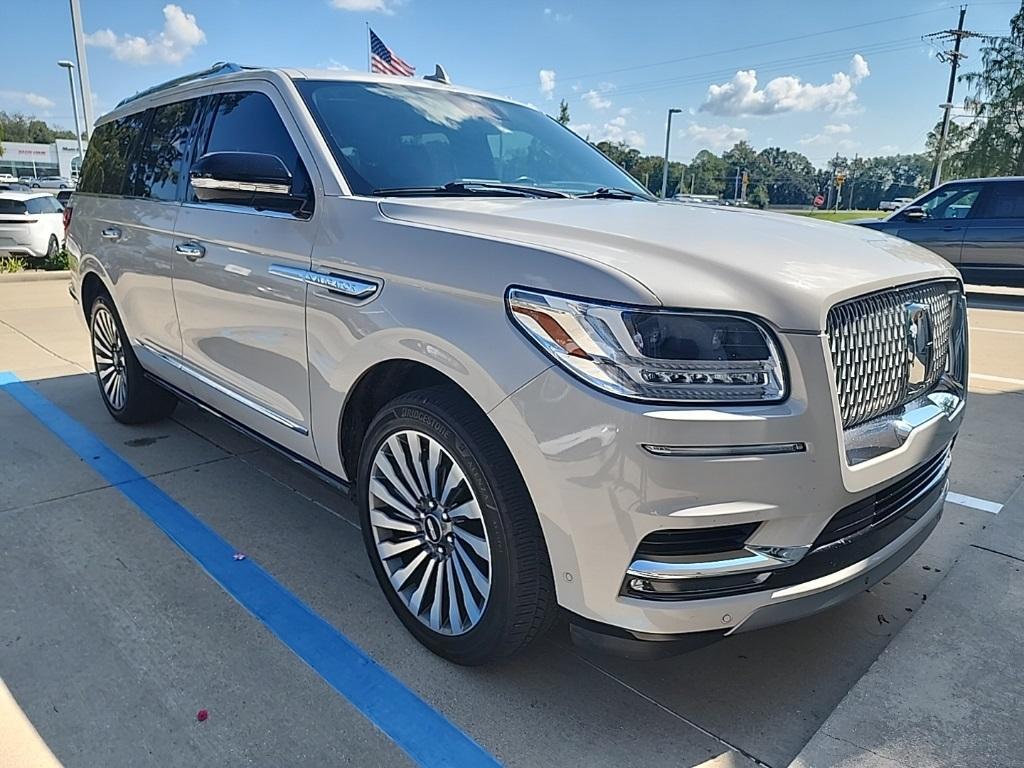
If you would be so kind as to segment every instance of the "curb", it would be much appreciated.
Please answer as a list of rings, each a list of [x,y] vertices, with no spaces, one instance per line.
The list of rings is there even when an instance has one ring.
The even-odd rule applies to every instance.
[[[49,271],[38,270],[34,271],[28,271],[5,274],[0,274],[0,283],[29,282],[64,280],[70,280],[71,274],[69,270],[59,270]]]

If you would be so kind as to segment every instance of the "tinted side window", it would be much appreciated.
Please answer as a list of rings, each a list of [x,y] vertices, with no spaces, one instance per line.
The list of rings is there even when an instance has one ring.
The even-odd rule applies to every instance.
[[[111,194],[118,195],[122,193],[130,154],[145,123],[145,113],[138,113],[101,125],[95,129],[83,164],[78,190],[84,192]]]
[[[965,219],[970,215],[980,195],[982,187],[978,184],[957,184],[940,187],[919,203],[929,219]]]
[[[982,213],[982,218],[1016,218],[1024,220],[1024,182],[1003,182],[993,185],[987,205]]]
[[[222,94],[214,110],[213,119],[208,138],[201,154],[230,151],[251,152],[277,155],[292,174],[292,195],[299,197],[306,197],[309,201],[306,206],[307,212],[312,210],[312,189],[309,177],[288,132],[271,100],[264,94],[256,92]],[[273,208],[272,198],[263,198],[260,202],[262,207]],[[238,204],[237,197],[215,202]],[[192,202],[197,200],[190,188],[189,198]],[[294,211],[294,203],[285,207]]]
[[[62,207],[58,201],[53,197],[48,195],[43,197],[31,198],[25,201],[25,205],[28,213],[33,214],[58,213],[62,211]]]
[[[24,201],[0,198],[0,214],[23,214],[27,212]]]
[[[190,135],[197,99],[160,106],[155,110],[134,171],[132,189],[136,196],[158,200],[172,201],[177,198],[177,189],[182,170],[184,154]]]

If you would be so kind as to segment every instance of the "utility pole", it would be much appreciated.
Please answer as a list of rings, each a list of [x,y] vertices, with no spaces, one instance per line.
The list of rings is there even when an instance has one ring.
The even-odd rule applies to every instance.
[[[81,168],[84,159],[84,153],[81,128],[79,124],[79,120],[77,102],[74,85],[73,71],[74,67],[73,62],[66,60],[61,60],[57,62],[58,66],[67,69],[68,74],[72,107],[74,124],[74,130],[78,148],[78,175],[80,178]],[[72,173],[71,178],[75,178]]]
[[[734,201],[738,201],[739,197],[739,190],[741,169],[737,166],[736,172],[734,188]]]
[[[82,100],[86,138],[90,140],[94,121],[91,89],[89,79],[86,53],[83,34],[80,0],[70,0],[70,4],[80,89]]]
[[[950,64],[950,75],[948,85],[946,102],[941,105],[943,112],[943,119],[937,146],[935,159],[931,176],[930,186],[934,188],[940,183],[943,159],[950,124],[957,73],[960,61],[967,56],[960,51],[963,39],[973,37],[981,37],[978,33],[971,32],[964,29],[964,23],[967,10],[967,5],[960,6],[958,26],[955,30],[949,29],[924,36],[925,40],[932,39],[947,43],[951,40],[955,43],[952,51],[942,51],[937,54],[939,61]]]
[[[680,113],[683,110],[676,108],[671,108],[668,110],[667,121],[665,149],[661,193],[661,198],[665,199],[667,195],[668,172],[669,166],[669,152],[671,133],[672,116],[676,113]]]
[[[850,186],[848,210],[853,210],[856,175],[859,164],[859,155],[855,153],[854,159],[850,168]]]
[[[694,192],[695,184],[695,174],[691,174],[691,179],[690,190],[691,196]]]

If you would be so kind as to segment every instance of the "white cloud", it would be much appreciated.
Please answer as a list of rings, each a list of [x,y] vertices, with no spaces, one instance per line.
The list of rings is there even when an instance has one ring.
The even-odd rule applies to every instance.
[[[561,23],[571,21],[572,17],[571,13],[565,13],[557,11],[549,7],[545,7],[543,13],[545,17],[554,21],[557,23]]]
[[[844,123],[826,124],[818,134],[806,135],[798,140],[799,144],[806,146],[827,146],[836,150],[847,150],[856,147],[858,143],[848,138],[839,138],[852,133],[851,125]]]
[[[646,138],[643,133],[629,127],[628,121],[624,115],[620,115],[606,122],[599,128],[592,130],[589,124],[585,126],[591,134],[591,140],[596,141],[624,142],[631,147],[642,149],[646,143]],[[572,126],[578,132],[584,126]]]
[[[194,15],[187,13],[178,5],[168,4],[163,7],[164,25],[161,31],[146,38],[127,34],[119,36],[110,29],[102,29],[85,36],[86,43],[91,46],[109,49],[116,60],[147,64],[156,62],[174,64],[179,63],[189,55],[195,47],[205,42],[205,33],[199,26]]]
[[[718,115],[738,116],[743,115],[768,115],[789,112],[834,111],[851,105],[858,99],[853,87],[871,74],[867,62],[860,54],[855,54],[851,61],[848,71],[835,73],[831,81],[818,85],[804,82],[794,75],[774,78],[759,88],[756,70],[739,70],[728,83],[710,85],[701,110]]]
[[[376,12],[391,15],[395,14],[395,8],[400,4],[399,0],[331,0],[331,4],[334,8],[347,11],[360,12]]]
[[[611,100],[607,98],[596,90],[592,89],[583,94],[583,99],[591,108],[601,110],[606,109],[612,105]]]
[[[552,99],[554,90],[556,83],[556,74],[554,70],[542,69],[538,72],[539,80],[539,91],[548,99]]]
[[[691,122],[686,128],[680,131],[682,135],[705,148],[718,150],[730,148],[740,141],[747,139],[749,133],[747,129],[724,124],[716,126],[706,126]]]
[[[336,71],[352,71],[352,68],[332,57],[318,65],[319,68]]]
[[[22,105],[26,105],[35,109],[44,111],[49,110],[55,107],[56,103],[50,99],[37,93],[11,90],[0,90],[0,102],[8,102]]]

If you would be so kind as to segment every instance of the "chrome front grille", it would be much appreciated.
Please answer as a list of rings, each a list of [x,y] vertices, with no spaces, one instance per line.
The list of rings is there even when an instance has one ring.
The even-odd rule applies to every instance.
[[[947,369],[950,352],[954,311],[960,289],[956,281],[935,281],[875,293],[838,304],[829,310],[826,327],[835,373],[835,380],[843,426],[847,428],[880,416],[906,403],[935,384]],[[930,321],[932,352],[927,368],[918,374],[918,380],[912,385],[910,380],[913,361],[907,306],[924,304]]]

